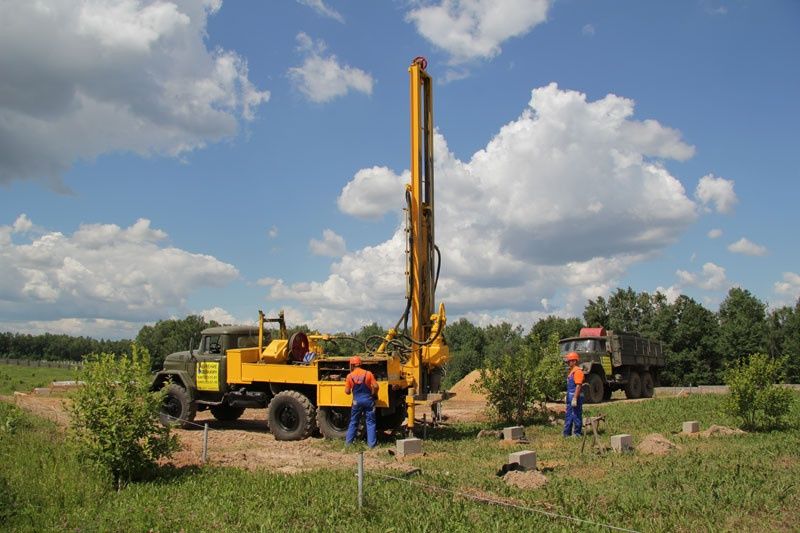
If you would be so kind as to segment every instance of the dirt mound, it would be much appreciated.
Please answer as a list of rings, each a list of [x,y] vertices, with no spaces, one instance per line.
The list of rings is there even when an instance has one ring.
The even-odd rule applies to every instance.
[[[711,425],[708,429],[698,434],[704,437],[723,436],[738,435],[742,435],[747,432],[737,428],[731,428],[726,426],[716,425]]]
[[[486,397],[483,394],[472,391],[472,387],[480,378],[480,370],[474,370],[468,374],[461,380],[448,390],[448,391],[456,394],[455,399],[459,401],[469,401],[482,402],[486,401]]]
[[[535,470],[529,471],[511,471],[506,473],[503,478],[506,483],[512,486],[522,489],[538,489],[544,486],[548,480],[545,475]]]
[[[646,436],[640,444],[636,447],[636,451],[642,454],[647,455],[663,456],[668,454],[675,450],[679,449],[679,447],[660,434],[654,433]]]

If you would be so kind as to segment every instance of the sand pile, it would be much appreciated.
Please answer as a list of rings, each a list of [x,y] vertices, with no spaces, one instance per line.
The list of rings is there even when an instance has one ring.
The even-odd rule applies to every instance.
[[[461,380],[448,390],[456,395],[452,400],[459,401],[470,401],[481,402],[486,401],[486,397],[483,394],[472,391],[472,387],[480,378],[480,370],[474,370],[468,374]]]
[[[704,431],[699,433],[702,437],[722,436],[737,435],[742,435],[746,433],[746,432],[740,429],[734,428],[718,425],[711,425],[708,429]]]
[[[654,433],[646,436],[640,444],[636,446],[636,452],[646,455],[664,456],[679,448],[679,447],[660,434]]]
[[[522,489],[538,489],[544,486],[548,480],[545,475],[535,470],[529,471],[510,471],[503,476],[504,481],[510,485]]]

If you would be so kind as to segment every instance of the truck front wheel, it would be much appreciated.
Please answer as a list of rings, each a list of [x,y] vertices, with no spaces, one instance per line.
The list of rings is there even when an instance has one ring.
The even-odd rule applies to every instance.
[[[603,378],[599,375],[595,373],[589,373],[587,377],[588,382],[586,386],[585,397],[587,403],[599,403],[603,400],[604,388]]]
[[[268,422],[270,430],[276,439],[282,441],[301,440],[309,437],[316,428],[315,419],[315,408],[308,398],[298,391],[287,390],[276,394],[269,404],[268,409]]]
[[[652,398],[654,394],[654,389],[655,387],[654,380],[650,372],[644,372],[642,375],[642,397],[647,398]]]
[[[190,397],[186,389],[178,384],[173,383],[168,386],[159,415],[160,422],[165,426],[170,427],[178,426],[185,429],[191,426],[196,414],[196,406]]]
[[[642,381],[641,377],[639,373],[635,371],[631,371],[628,380],[628,382],[625,386],[625,394],[628,399],[636,399],[641,397],[642,393]]]

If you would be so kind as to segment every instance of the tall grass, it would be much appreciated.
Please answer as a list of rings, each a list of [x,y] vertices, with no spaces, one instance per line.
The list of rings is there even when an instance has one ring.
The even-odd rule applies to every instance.
[[[798,444],[800,439],[798,408],[792,414],[792,427],[783,431],[704,439],[676,434],[684,420],[700,420],[704,428],[713,423],[731,425],[735,422],[721,412],[721,397],[711,395],[592,406],[586,414],[604,413],[608,421],[601,438],[621,432],[633,434],[635,443],[651,432],[660,432],[682,447],[667,457],[589,452],[580,454],[581,439],[562,439],[558,426],[525,428],[531,443],[509,446],[497,440],[476,439],[478,425],[462,425],[430,431],[425,456],[412,460],[423,471],[412,480],[454,491],[502,499],[522,505],[643,531],[797,530],[793,511],[800,505]],[[375,472],[396,475],[392,470],[367,472],[365,509],[357,509],[353,469],[330,470],[291,475],[226,468],[165,469],[157,480],[134,484],[116,493],[106,479],[80,466],[54,426],[21,413],[11,406],[0,405],[0,428],[9,421],[10,431],[0,429],[0,502],[2,506],[0,529],[21,530],[139,531],[356,531],[521,531],[604,530],[600,527],[553,519],[521,510],[481,503],[462,497],[376,476]],[[543,489],[526,491],[508,486],[495,474],[510,453],[524,449],[536,450],[541,471],[550,479]],[[340,449],[340,445],[318,440],[317,446]]]

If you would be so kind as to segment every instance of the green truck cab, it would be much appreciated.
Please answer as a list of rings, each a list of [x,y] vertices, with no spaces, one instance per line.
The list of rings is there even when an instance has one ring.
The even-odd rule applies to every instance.
[[[198,346],[190,346],[190,350],[173,353],[166,357],[162,368],[154,377],[152,389],[157,390],[167,386],[166,396],[161,412],[161,422],[166,425],[190,426],[197,411],[210,410],[213,416],[220,421],[231,421],[239,418],[247,407],[266,407],[271,395],[269,390],[262,387],[251,390],[241,386],[232,386],[227,383],[227,349],[259,346],[259,328],[255,326],[221,326],[203,329]],[[264,338],[263,345],[269,344],[269,338]],[[269,335],[265,330],[265,337]]]
[[[580,357],[579,365],[585,374],[584,398],[587,403],[596,403],[610,399],[612,392],[620,389],[624,390],[627,398],[649,398],[653,396],[660,372],[665,365],[665,358],[662,343],[634,333],[607,331],[603,328],[582,328],[578,337],[565,338],[559,341],[560,352],[562,356],[575,351]]]

